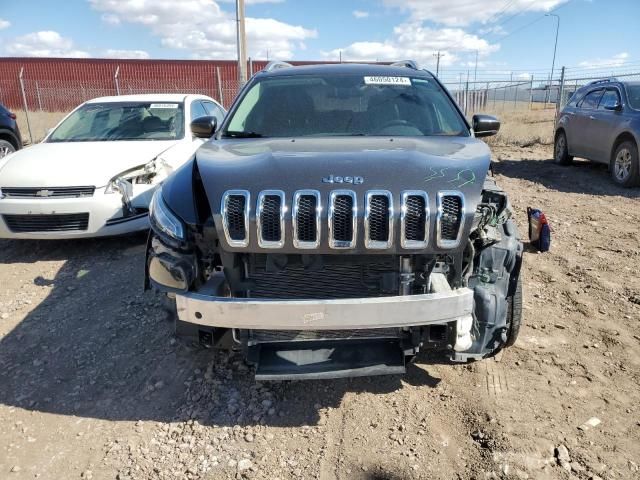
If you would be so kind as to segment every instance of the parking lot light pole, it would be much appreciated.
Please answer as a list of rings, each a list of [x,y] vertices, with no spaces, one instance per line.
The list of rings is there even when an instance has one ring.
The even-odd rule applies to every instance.
[[[560,22],[560,18],[558,14],[548,13],[544,16],[551,16],[556,18],[557,22],[555,40],[553,57],[552,64],[551,72],[551,76],[549,84],[549,87],[547,91],[547,97],[545,101],[545,109],[546,107],[546,103],[548,103],[552,84],[555,64],[556,54],[557,49],[558,37]]]
[[[236,10],[237,32],[238,67],[239,71],[239,80],[242,87],[247,81],[247,60],[246,45],[245,22],[245,11],[244,0],[236,0]]]

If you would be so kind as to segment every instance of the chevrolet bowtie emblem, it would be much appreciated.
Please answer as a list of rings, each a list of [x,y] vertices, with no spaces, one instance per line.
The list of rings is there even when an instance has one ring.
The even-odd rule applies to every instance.
[[[42,190],[37,191],[35,195],[39,197],[48,197],[52,196],[54,192],[44,189]]]

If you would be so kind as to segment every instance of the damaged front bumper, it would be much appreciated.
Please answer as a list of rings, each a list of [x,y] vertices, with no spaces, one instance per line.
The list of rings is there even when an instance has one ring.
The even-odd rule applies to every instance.
[[[176,303],[179,320],[207,327],[256,330],[352,330],[382,328],[400,328],[453,322],[471,316],[473,305],[473,291],[467,287],[447,292],[403,296],[326,300],[282,300],[220,297],[191,293],[176,295]]]
[[[421,340],[415,339],[416,332],[438,326],[445,331],[453,330],[455,335],[449,348],[456,350],[469,334],[469,330],[461,333],[460,327],[470,328],[472,323],[473,291],[467,288],[425,294],[368,298],[317,300],[299,300],[234,298],[196,293],[176,294],[176,301],[179,330],[190,332],[190,337],[198,336],[201,343],[211,345],[222,340],[224,332],[232,332],[233,343],[244,350],[249,361],[256,365],[256,380],[320,379],[405,373],[406,360],[417,353]]]

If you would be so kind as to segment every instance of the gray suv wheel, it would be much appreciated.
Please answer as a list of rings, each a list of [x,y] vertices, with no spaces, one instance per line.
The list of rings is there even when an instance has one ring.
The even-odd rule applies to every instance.
[[[573,159],[574,158],[569,155],[566,135],[563,131],[559,131],[556,135],[555,139],[554,150],[554,160],[556,164],[564,165],[568,165],[572,163]]]
[[[631,141],[624,141],[617,146],[612,157],[610,169],[613,180],[618,184],[624,187],[631,187],[640,185],[640,166],[637,146]]]

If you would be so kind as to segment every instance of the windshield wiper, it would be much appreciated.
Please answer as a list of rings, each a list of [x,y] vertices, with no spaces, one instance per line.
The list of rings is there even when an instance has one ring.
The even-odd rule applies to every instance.
[[[238,138],[263,138],[264,136],[265,135],[255,132],[251,131],[247,132],[243,131],[227,131],[221,136],[225,137]]]

